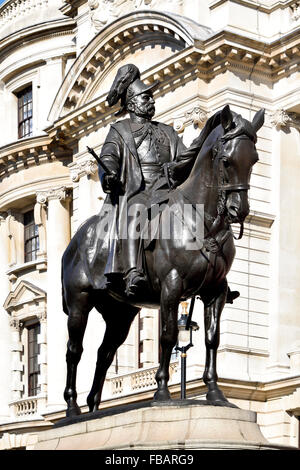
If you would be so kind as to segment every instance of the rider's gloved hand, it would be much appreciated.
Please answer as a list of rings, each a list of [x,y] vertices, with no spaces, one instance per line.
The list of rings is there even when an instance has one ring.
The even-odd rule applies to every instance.
[[[109,194],[115,191],[117,187],[119,184],[119,179],[116,173],[111,173],[109,174],[104,175],[102,182],[102,187],[104,192]]]

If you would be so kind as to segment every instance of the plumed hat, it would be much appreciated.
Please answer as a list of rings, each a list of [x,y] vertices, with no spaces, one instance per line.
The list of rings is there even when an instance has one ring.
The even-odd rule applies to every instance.
[[[121,106],[120,110],[115,115],[121,115],[125,110],[125,106],[133,97],[145,92],[149,91],[155,88],[159,84],[158,80],[150,85],[147,85],[140,80],[140,72],[138,68],[133,64],[128,64],[119,68],[116,76],[107,97],[107,100],[110,107],[114,105],[121,99]]]

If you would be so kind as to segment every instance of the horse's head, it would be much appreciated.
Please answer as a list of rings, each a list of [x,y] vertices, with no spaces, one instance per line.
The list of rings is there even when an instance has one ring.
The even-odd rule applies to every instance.
[[[215,157],[215,166],[218,176],[218,191],[223,194],[224,209],[226,209],[227,218],[229,223],[237,222],[242,223],[249,213],[248,190],[250,187],[250,178],[253,166],[258,160],[258,156],[255,145],[257,140],[256,132],[262,127],[264,120],[264,109],[258,111],[251,122],[243,118],[238,114],[231,112],[229,106],[225,106],[221,113],[221,124],[224,130],[224,135],[219,138],[213,150]]]

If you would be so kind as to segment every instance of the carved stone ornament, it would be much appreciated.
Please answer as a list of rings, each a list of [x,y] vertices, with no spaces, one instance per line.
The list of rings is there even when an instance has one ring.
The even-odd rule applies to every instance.
[[[54,188],[53,188],[43,191],[39,191],[35,194],[37,194],[37,202],[41,204],[46,204],[49,199],[57,199],[61,201],[64,201],[68,196],[67,192],[67,188],[65,186]]]
[[[176,117],[173,125],[174,129],[179,133],[183,132],[187,125],[191,123],[195,126],[197,126],[201,129],[203,127],[207,119],[207,113],[198,106],[196,106],[190,111],[185,112],[184,115]]]
[[[97,171],[97,165],[94,160],[90,159],[76,164],[70,171],[71,175],[71,178],[73,182],[78,182],[81,177],[86,175],[89,176],[95,174]]]
[[[296,21],[300,18],[300,1],[296,1],[291,5],[290,6],[292,14],[292,18],[295,22]]]
[[[289,127],[293,127],[299,130],[300,130],[300,116],[296,113],[292,113],[288,112],[283,109],[279,109],[271,116],[270,121],[272,125],[279,129],[282,128]]]
[[[10,323],[11,330],[12,329],[18,331],[23,327],[23,321],[22,323],[19,319],[15,318],[11,318]]]
[[[47,318],[47,312],[48,311],[44,310],[40,312],[36,315],[39,321],[42,322],[46,322]]]
[[[5,212],[0,212],[0,226],[1,224],[1,223],[5,223],[7,218],[7,215],[9,215]]]
[[[88,4],[90,11],[91,22],[97,31],[101,29],[107,24],[113,21],[117,18],[135,9],[143,9],[159,7],[159,9],[171,10],[172,11],[183,4],[183,0],[88,0]]]

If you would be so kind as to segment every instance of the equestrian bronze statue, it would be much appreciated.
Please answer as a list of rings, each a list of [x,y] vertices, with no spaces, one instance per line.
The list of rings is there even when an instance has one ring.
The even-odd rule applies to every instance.
[[[87,399],[90,412],[98,410],[105,376],[119,346],[126,340],[133,319],[143,307],[160,309],[161,321],[161,361],[156,375],[157,389],[154,395],[154,401],[167,401],[171,400],[168,388],[170,358],[178,336],[178,309],[181,301],[200,296],[204,306],[206,361],[203,379],[207,387],[207,399],[211,403],[229,407],[229,403],[217,384],[216,358],[220,334],[220,317],[226,301],[231,303],[240,293],[230,291],[226,279],[235,255],[234,236],[230,224],[239,223],[241,227],[239,238],[243,232],[243,223],[249,212],[248,193],[252,167],[258,160],[256,148],[257,132],[264,123],[264,110],[258,111],[251,122],[226,107],[209,118],[204,128],[189,148],[185,147],[172,127],[152,120],[155,112],[153,93],[157,83],[146,85],[140,79],[140,73],[136,66],[130,64],[119,68],[107,99],[110,106],[121,103],[118,115],[129,113],[129,117],[112,124],[98,160],[100,181],[107,196],[100,213],[88,219],[77,231],[63,255],[62,266],[63,308],[68,317],[67,380],[64,396],[67,403],[67,417],[81,414],[76,399],[76,371],[83,351],[82,342],[90,310],[95,307],[106,321],[106,331],[98,353],[93,384]],[[194,216],[203,225],[202,238],[197,235]],[[167,226],[169,236],[161,236]],[[192,209],[186,217],[186,205]]]

